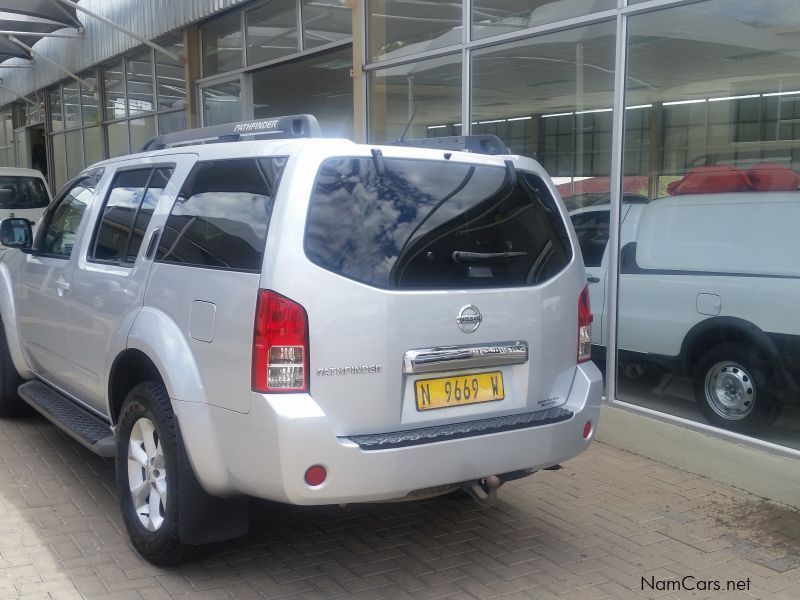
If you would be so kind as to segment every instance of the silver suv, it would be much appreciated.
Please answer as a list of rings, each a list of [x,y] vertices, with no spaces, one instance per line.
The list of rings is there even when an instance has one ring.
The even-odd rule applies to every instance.
[[[319,131],[313,116],[279,118],[172,134],[151,141],[142,153],[101,162],[83,172],[63,189],[34,231],[24,218],[0,222],[0,240],[9,247],[0,258],[0,416],[10,416],[27,402],[86,447],[103,456],[115,456],[121,508],[134,548],[150,562],[167,566],[189,558],[206,543],[246,533],[248,496],[311,506],[428,497],[463,489],[484,500],[502,483],[550,467],[585,450],[592,436],[600,408],[602,379],[590,360],[591,316],[580,248],[562,202],[542,166],[526,157],[455,151],[453,142],[487,149],[500,140],[461,138],[373,146],[332,139],[305,139]]]

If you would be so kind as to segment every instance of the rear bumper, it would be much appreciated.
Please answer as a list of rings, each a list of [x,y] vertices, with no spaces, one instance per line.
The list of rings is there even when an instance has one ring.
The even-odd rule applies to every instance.
[[[239,414],[205,404],[174,401],[189,456],[199,480],[211,494],[240,494],[303,505],[346,503],[400,499],[415,491],[525,469],[543,469],[572,458],[587,448],[593,435],[586,439],[582,435],[585,423],[591,421],[595,430],[600,409],[603,377],[591,362],[577,367],[568,399],[562,407],[574,414],[565,420],[448,440],[382,449],[364,449],[354,440],[335,437],[319,407],[306,395],[271,397],[259,396],[249,414]],[[327,468],[328,476],[323,485],[313,488],[304,483],[304,472],[317,463]]]

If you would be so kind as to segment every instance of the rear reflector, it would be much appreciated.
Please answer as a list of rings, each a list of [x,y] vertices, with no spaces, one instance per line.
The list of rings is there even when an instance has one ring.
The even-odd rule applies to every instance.
[[[592,425],[591,421],[587,421],[584,426],[583,430],[583,434],[582,434],[584,439],[588,439],[590,436],[592,432]]]
[[[326,480],[327,474],[326,468],[320,465],[315,465],[308,468],[304,478],[307,485],[314,487],[321,485]]]
[[[303,307],[287,298],[269,290],[259,290],[256,309],[253,344],[252,387],[253,391],[264,393],[279,392],[308,392],[308,327],[307,316]]]
[[[577,361],[579,364],[591,360],[591,343],[592,339],[591,328],[593,317],[591,313],[588,284],[582,291],[579,297],[578,310],[578,340]]]

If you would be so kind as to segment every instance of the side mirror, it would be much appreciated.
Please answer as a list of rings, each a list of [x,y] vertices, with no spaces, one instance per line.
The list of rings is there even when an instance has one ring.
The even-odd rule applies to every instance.
[[[0,244],[12,248],[17,248],[23,250],[31,250],[33,237],[31,223],[26,218],[8,218],[0,221]]]

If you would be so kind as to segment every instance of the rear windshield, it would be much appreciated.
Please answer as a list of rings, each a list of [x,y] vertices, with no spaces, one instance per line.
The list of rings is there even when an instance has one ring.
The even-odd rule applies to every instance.
[[[329,159],[322,164],[310,201],[305,239],[305,252],[312,262],[335,273],[381,288],[424,289],[525,286],[541,283],[561,271],[571,261],[572,251],[566,229],[555,203],[541,179],[529,173],[501,167],[378,157]]]
[[[13,210],[44,208],[49,205],[49,198],[44,183],[40,178],[19,176],[0,176],[0,209]]]

